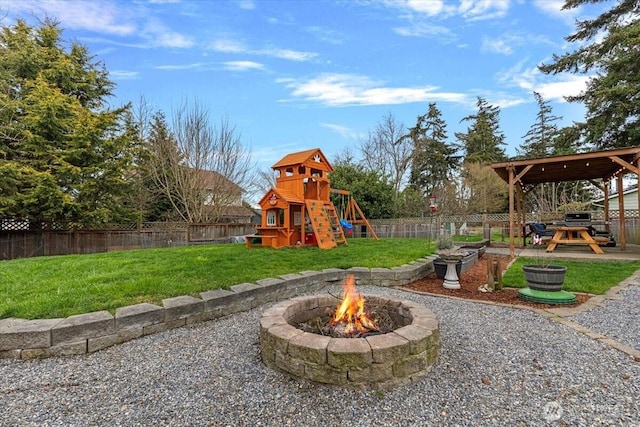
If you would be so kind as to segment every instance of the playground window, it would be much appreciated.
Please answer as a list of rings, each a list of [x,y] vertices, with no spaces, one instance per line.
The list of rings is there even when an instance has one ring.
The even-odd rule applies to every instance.
[[[276,218],[276,211],[274,210],[269,210],[267,213],[267,226],[275,226],[277,225]]]

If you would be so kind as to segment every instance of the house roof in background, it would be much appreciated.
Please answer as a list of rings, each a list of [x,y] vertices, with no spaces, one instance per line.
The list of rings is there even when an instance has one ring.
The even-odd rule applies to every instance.
[[[223,186],[230,192],[239,194],[244,193],[244,189],[238,185],[221,174],[215,171],[203,170],[198,170],[198,176],[200,180],[203,184],[205,189],[214,189],[219,186]]]
[[[619,174],[638,173],[637,163],[640,157],[640,147],[629,147],[631,148],[618,149],[534,159],[516,160],[491,164],[491,166],[495,171],[505,182],[509,183],[509,172],[511,168],[522,185],[533,185],[542,183],[587,180],[598,180],[609,181]]]

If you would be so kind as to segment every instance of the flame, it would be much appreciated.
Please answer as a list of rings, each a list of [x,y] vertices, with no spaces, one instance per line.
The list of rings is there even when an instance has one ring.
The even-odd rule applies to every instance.
[[[379,330],[375,320],[371,319],[369,315],[364,310],[365,298],[356,291],[355,279],[353,275],[349,275],[344,283],[344,291],[342,300],[338,305],[331,321],[331,325],[344,325],[344,331],[343,335],[348,336],[364,332]]]

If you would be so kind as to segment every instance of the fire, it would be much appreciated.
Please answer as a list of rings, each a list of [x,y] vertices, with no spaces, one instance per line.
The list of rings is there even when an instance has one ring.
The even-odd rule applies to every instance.
[[[342,300],[338,305],[331,322],[332,326],[342,325],[344,328],[343,336],[352,336],[358,333],[373,331],[378,331],[379,329],[376,321],[372,319],[364,310],[365,298],[356,291],[355,279],[353,275],[349,275],[344,283],[344,291]]]

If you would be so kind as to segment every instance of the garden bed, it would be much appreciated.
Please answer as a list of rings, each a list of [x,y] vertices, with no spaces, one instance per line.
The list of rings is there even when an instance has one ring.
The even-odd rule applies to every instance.
[[[507,257],[485,256],[467,271],[460,274],[460,289],[445,289],[443,286],[443,279],[437,277],[434,271],[422,279],[411,283],[402,287],[409,290],[475,300],[488,301],[507,304],[523,305],[538,308],[558,308],[554,305],[528,302],[523,300],[518,297],[518,289],[514,288],[505,288],[496,292],[484,292],[478,289],[487,283],[487,268],[486,259],[494,259],[499,262],[501,271],[505,269],[511,259]],[[592,295],[576,293],[576,303],[565,307],[575,307],[585,302],[591,298]]]

